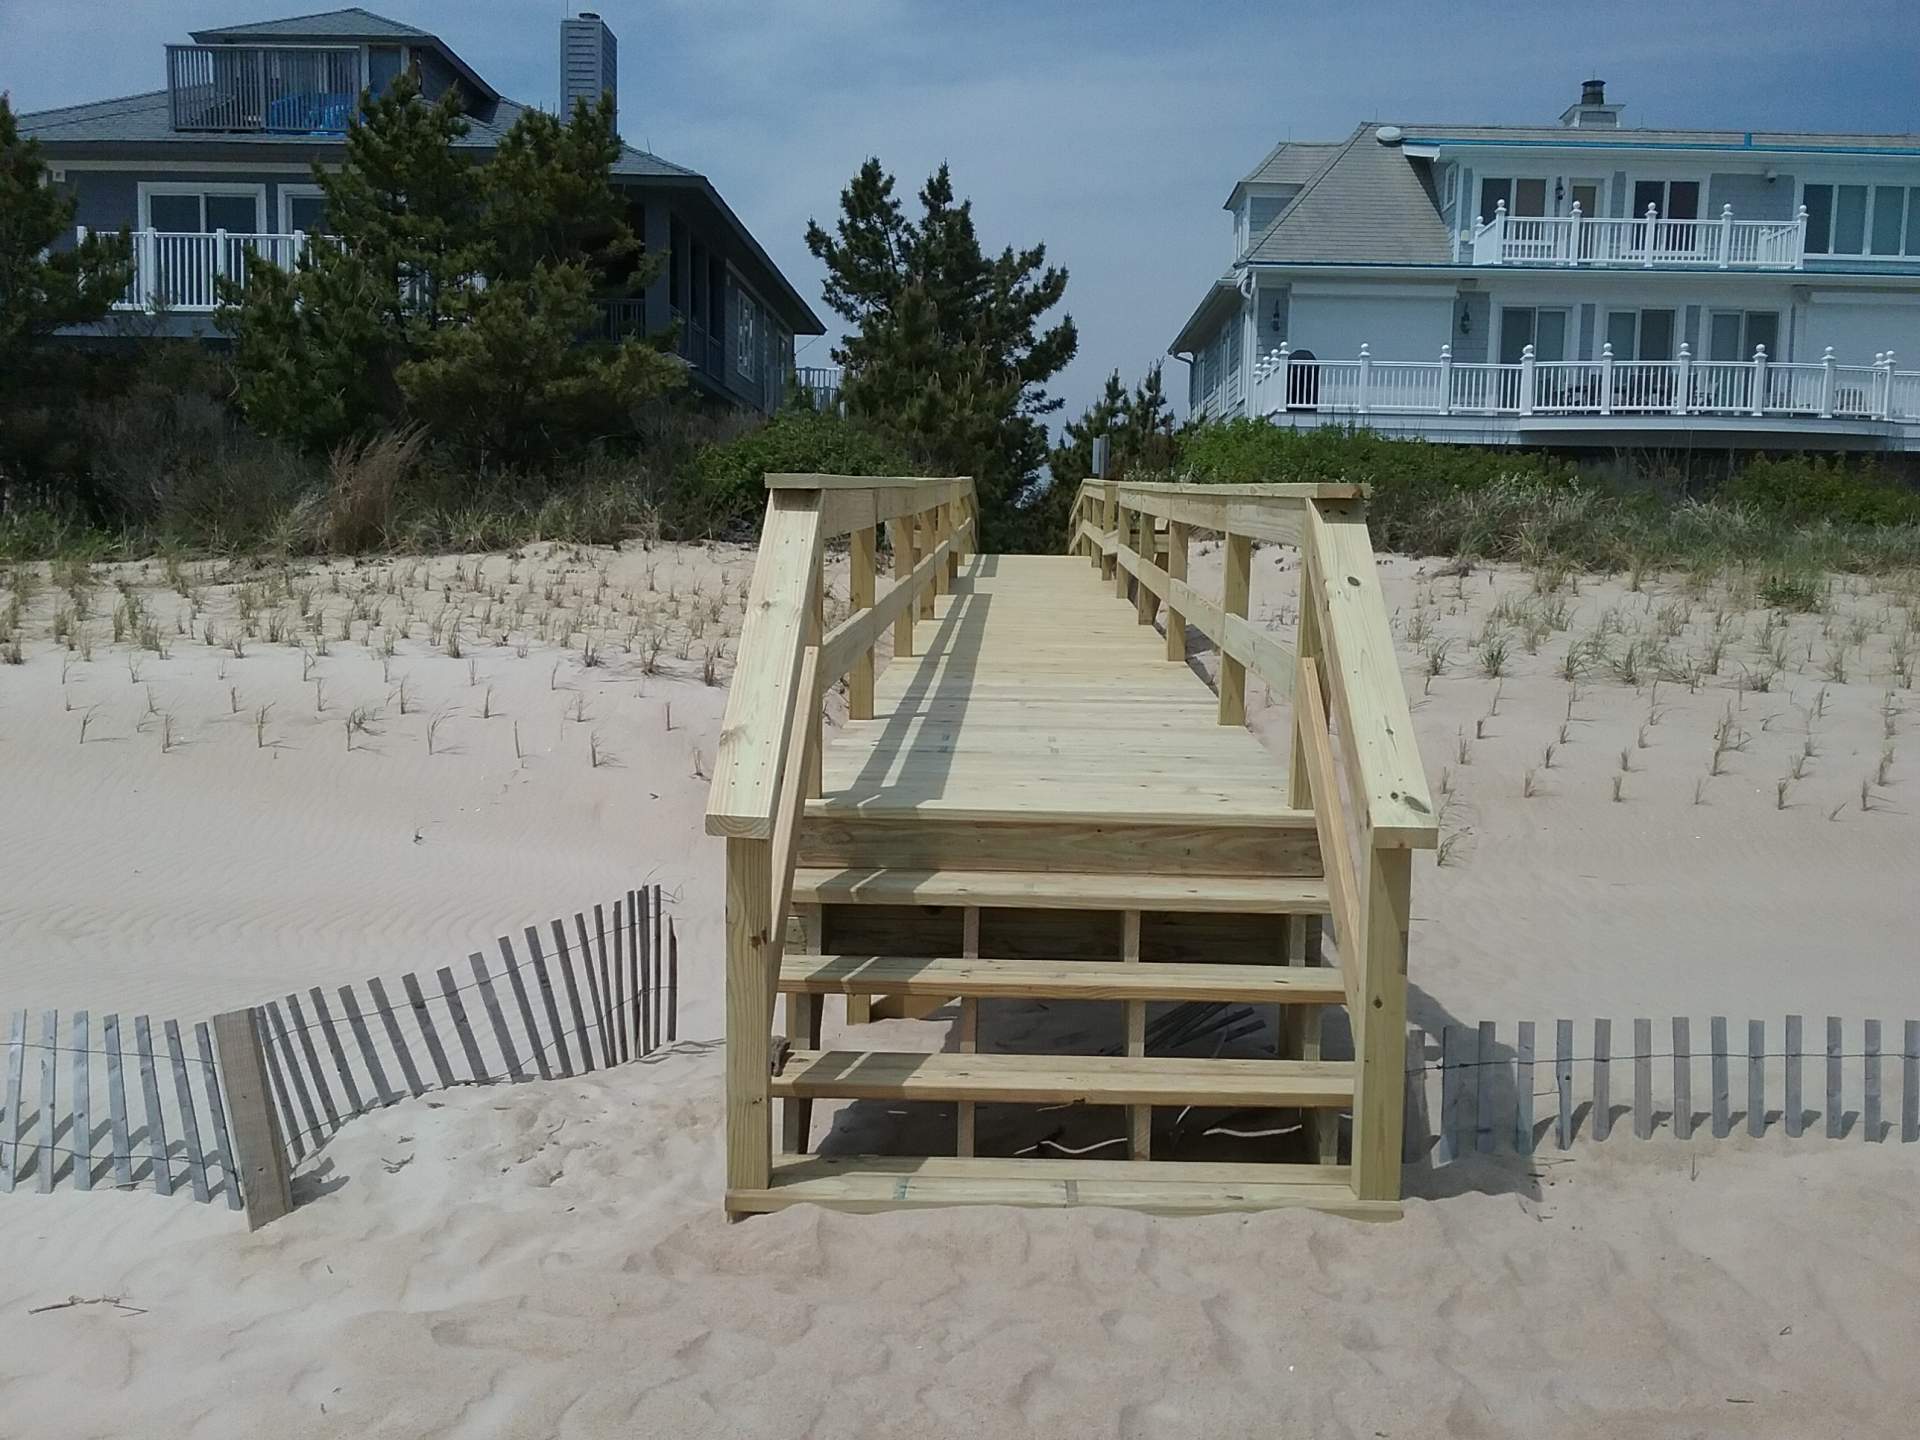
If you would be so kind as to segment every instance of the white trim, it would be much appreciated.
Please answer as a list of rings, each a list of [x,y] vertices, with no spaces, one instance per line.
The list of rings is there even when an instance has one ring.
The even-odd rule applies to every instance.
[[[204,173],[252,175],[266,173],[304,176],[311,174],[311,162],[279,162],[122,159],[118,160],[86,159],[64,159],[58,162],[65,169],[139,174]]]
[[[140,181],[137,185],[137,213],[141,230],[153,229],[149,208],[151,198],[156,195],[206,194],[251,196],[255,202],[255,233],[267,233],[266,197],[267,187],[265,183],[190,182]]]
[[[294,198],[322,198],[325,192],[320,186],[309,183],[304,184],[282,183],[277,188],[276,204],[278,213],[279,233],[293,234],[294,228],[291,223],[289,201]]]

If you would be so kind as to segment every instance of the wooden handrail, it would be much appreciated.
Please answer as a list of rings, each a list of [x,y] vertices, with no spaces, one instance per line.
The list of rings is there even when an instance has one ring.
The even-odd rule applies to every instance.
[[[1295,706],[1297,727],[1307,756],[1311,799],[1330,898],[1330,911],[1334,920],[1343,979],[1350,1007],[1356,1005],[1361,989],[1359,888],[1354,861],[1317,664],[1305,656],[1299,661],[1299,682]]]
[[[813,726],[796,723],[790,727],[781,784],[781,792],[772,839],[772,924],[765,949],[768,970],[767,1023],[771,1031],[779,970],[783,958],[786,929],[785,919],[791,904],[797,849],[796,841],[806,799],[810,752],[816,742]],[[797,685],[796,699],[806,715],[818,709],[822,697],[821,647],[806,646]]]
[[[973,483],[969,477],[861,477],[772,472],[765,477],[769,491],[796,490],[821,492],[822,539],[831,539],[971,496]]]
[[[825,684],[834,684],[852,668],[857,659],[876,644],[879,637],[934,579],[951,555],[964,552],[975,523],[971,518],[958,524],[951,536],[927,554],[903,580],[897,581],[872,606],[853,615],[827,635],[821,647],[821,673]]]
[[[1289,695],[1293,689],[1294,663],[1292,653],[1247,619],[1229,612],[1186,582],[1174,578],[1162,567],[1119,539],[1105,543],[1121,567],[1187,623],[1198,629],[1227,655],[1258,675],[1278,695]]]

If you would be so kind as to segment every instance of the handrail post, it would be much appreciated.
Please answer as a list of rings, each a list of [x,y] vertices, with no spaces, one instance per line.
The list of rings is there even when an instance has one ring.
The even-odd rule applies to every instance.
[[[1733,206],[1728,202],[1723,208],[1720,218],[1719,233],[1719,268],[1728,269],[1731,262],[1733,227]]]
[[[1169,520],[1167,572],[1172,580],[1184,582],[1188,575],[1189,527],[1183,523]],[[1165,615],[1166,637],[1166,658],[1171,661],[1184,661],[1186,657],[1186,617],[1174,604],[1173,593],[1170,586]]]
[[[818,694],[807,695],[804,688],[795,703],[805,707],[796,718],[796,723],[804,721],[809,738],[806,754],[805,794],[809,798],[821,798],[823,794],[823,755],[824,745],[822,705]],[[811,597],[805,644],[817,650],[825,636],[825,597],[826,587],[824,566],[816,560],[810,584]],[[778,922],[784,926],[784,917],[780,916]]]
[[[1307,692],[1298,678],[1302,663],[1308,661],[1321,662],[1323,653],[1317,609],[1318,595],[1303,546],[1302,562],[1299,569],[1298,622],[1296,630],[1294,695],[1296,707]],[[1289,804],[1295,809],[1309,809],[1314,805],[1310,764],[1301,716],[1296,714],[1293,729],[1289,778]],[[1322,691],[1324,703],[1330,692]]]
[[[1878,383],[1879,396],[1874,410],[1877,419],[1884,421],[1890,419],[1895,359],[1894,351],[1888,350],[1881,359]]]
[[[854,612],[871,609],[876,597],[875,560],[878,526],[868,526],[851,532],[849,562],[850,605]],[[872,648],[867,648],[856,660],[849,679],[849,720],[864,720],[874,718],[875,662]]]
[[[1804,260],[1806,249],[1806,237],[1809,226],[1809,211],[1803,203],[1798,209],[1795,223],[1796,227],[1795,247],[1792,266],[1796,270],[1804,268]]]
[[[1250,537],[1229,532],[1224,537],[1223,613],[1246,619],[1249,603],[1252,542]],[[1220,663],[1218,683],[1218,723],[1222,725],[1243,725],[1246,719],[1246,666],[1228,654],[1223,644],[1220,649]]]
[[[770,1183],[772,1150],[769,1016],[772,1005],[772,978],[768,972],[767,957],[773,924],[772,840],[729,838],[726,842],[726,975],[725,998],[726,1102],[726,1162],[728,1191],[766,1189]]]
[[[1644,224],[1644,253],[1643,268],[1654,268],[1655,240],[1658,210],[1656,203],[1649,202],[1645,213]]]
[[[938,508],[933,507],[913,517],[915,555],[917,560],[925,559],[939,544],[936,533]],[[936,576],[934,582],[921,589],[913,606],[919,618],[932,620],[935,614],[934,599],[938,581]]]
[[[1371,385],[1372,361],[1369,345],[1363,341],[1359,351],[1357,413],[1365,415],[1369,412],[1369,394]]]
[[[1581,238],[1583,219],[1582,208],[1578,200],[1574,200],[1571,210],[1571,222],[1568,228],[1568,251],[1565,257],[1566,263],[1576,264],[1581,254]]]
[[[1404,1113],[1406,980],[1411,886],[1411,850],[1369,844],[1366,852],[1361,944],[1362,965],[1360,1014],[1354,1018],[1355,1038],[1352,1179],[1355,1195],[1362,1199],[1392,1200],[1400,1197]]]
[[[1450,342],[1443,342],[1440,357],[1439,403],[1438,414],[1451,414],[1452,406],[1452,368],[1453,362]]]
[[[890,519],[887,523],[893,559],[893,577],[896,584],[904,583],[914,568],[914,516],[907,514]],[[913,634],[915,605],[907,604],[899,610],[893,626],[893,653],[896,658],[911,657],[915,654]]]
[[[1615,358],[1611,341],[1603,342],[1601,361],[1601,391],[1599,399],[1600,415],[1612,415]]]
[[[1102,577],[1111,577],[1117,568],[1117,557],[1107,557],[1105,551],[1105,538],[1109,535],[1116,535],[1119,521],[1119,510],[1116,482],[1110,479],[1103,479],[1104,497],[1100,527],[1101,541],[1099,561]]]
[[[1520,366],[1519,414],[1524,415],[1534,414],[1536,375],[1536,357],[1533,344],[1528,344],[1523,348]]]
[[[1112,575],[1113,591],[1116,598],[1125,599],[1130,577],[1125,567],[1119,562],[1118,548],[1129,545],[1129,510],[1116,500],[1113,512],[1114,519],[1113,532],[1116,550]]]
[[[1135,547],[1143,566],[1157,563],[1154,518],[1147,510],[1143,509],[1135,512]],[[1151,626],[1154,621],[1157,609],[1157,598],[1141,574],[1135,580],[1136,614],[1138,624]]]
[[[1826,419],[1832,416],[1835,391],[1835,358],[1833,346],[1826,346],[1821,362],[1823,369],[1819,402],[1819,418]]]
[[[931,547],[936,549],[952,536],[954,527],[952,502],[943,502],[934,510],[934,533]],[[937,596],[949,593],[955,558],[949,553],[948,562],[937,567],[930,593]]]
[[[1765,345],[1756,344],[1752,365],[1752,378],[1751,413],[1755,416],[1765,415],[1769,382],[1768,376],[1769,364]]]
[[[1674,414],[1683,415],[1688,412],[1691,402],[1692,355],[1688,343],[1683,340],[1680,345],[1676,365],[1676,384],[1672,409]]]

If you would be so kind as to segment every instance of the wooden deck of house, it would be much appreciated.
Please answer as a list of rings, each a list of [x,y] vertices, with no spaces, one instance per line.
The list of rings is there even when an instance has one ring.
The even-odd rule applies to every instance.
[[[971,482],[769,476],[770,502],[718,758],[707,824],[728,841],[728,1212],[736,1216],[806,1202],[859,1211],[963,1203],[1120,1205],[1166,1213],[1304,1205],[1376,1219],[1398,1214],[1409,851],[1433,842],[1431,815],[1355,488],[1322,486],[1194,487],[1099,484],[1082,489],[1067,556],[981,555],[974,550]],[[977,1152],[975,1106],[1108,1106],[1125,1119],[1124,1159],[1063,1159]],[[815,1155],[814,1100],[937,1101],[954,1109],[952,1146],[939,1155]],[[1036,998],[1113,1002],[1125,1017],[1124,1054],[1010,1054],[981,1043],[981,1009]],[[1155,1108],[1279,1109],[1305,1116],[1308,1142],[1233,1161],[1154,1158]],[[1225,1058],[1152,1052],[1147,1007],[1170,1002],[1281,1006],[1279,1054]],[[826,996],[843,996],[849,1022],[952,1008],[954,1048],[938,1054],[819,1048]],[[1246,618],[1253,541],[1298,543],[1304,558],[1300,655]],[[1295,753],[1283,766],[1244,727],[1248,675],[1295,699]],[[824,543],[849,535],[852,615],[826,632],[820,578]],[[1196,532],[1223,538],[1226,582],[1217,600],[1186,584],[1187,551]],[[1320,1014],[1327,1005],[1349,1009],[1355,1059],[1322,1059]],[[845,675],[852,719],[823,747],[820,696]],[[1222,651],[1217,688],[1188,659],[1189,627]],[[891,536],[894,584],[877,593],[880,526]],[[894,653],[881,670],[873,647],[890,628]],[[787,996],[784,1036],[774,1034],[776,994]]]

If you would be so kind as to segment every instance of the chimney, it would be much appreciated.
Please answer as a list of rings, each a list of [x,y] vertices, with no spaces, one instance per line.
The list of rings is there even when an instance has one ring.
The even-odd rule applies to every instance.
[[[615,36],[596,12],[584,11],[576,18],[563,19],[561,31],[561,113],[563,118],[571,116],[576,101],[584,101],[589,107],[596,106],[603,93],[613,96],[617,107],[617,42]],[[614,122],[617,134],[617,108]]]
[[[1618,128],[1621,105],[1607,103],[1605,96],[1605,81],[1595,78],[1582,82],[1580,101],[1563,112],[1560,123],[1567,128]]]

